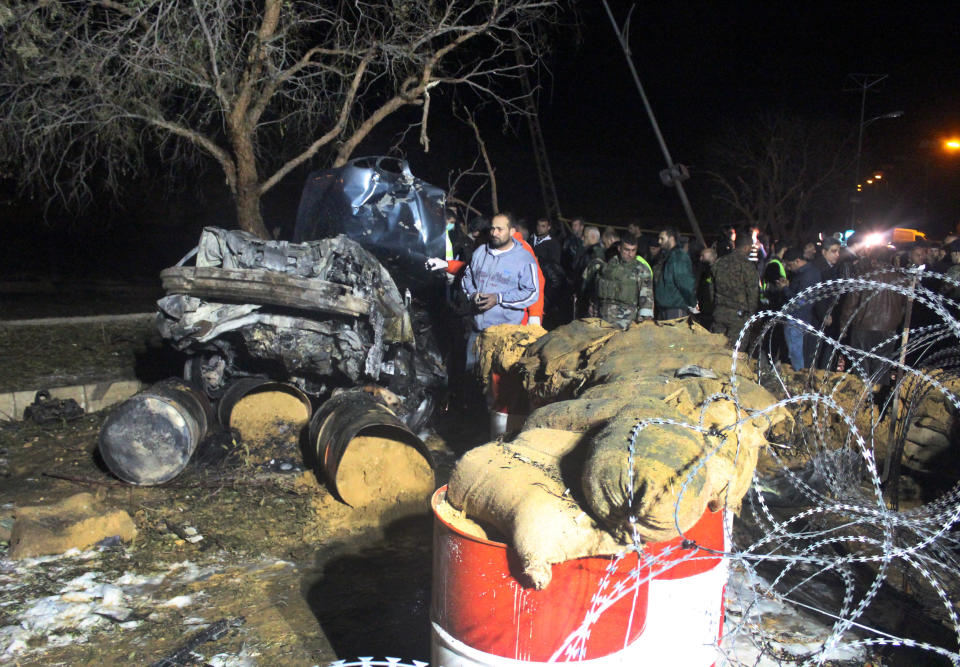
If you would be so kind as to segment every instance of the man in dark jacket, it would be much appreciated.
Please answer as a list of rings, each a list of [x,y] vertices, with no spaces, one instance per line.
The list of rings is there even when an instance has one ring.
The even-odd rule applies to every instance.
[[[571,232],[566,238],[563,243],[563,251],[562,264],[564,269],[568,276],[574,275],[576,268],[585,249],[583,240],[584,224],[582,218],[574,218],[570,223]]]
[[[662,267],[657,276],[654,291],[658,320],[673,319],[687,316],[692,308],[696,307],[695,284],[692,263],[688,254],[678,245],[679,233],[675,227],[666,227],[659,235],[660,252],[664,255]]]
[[[550,220],[546,218],[538,218],[536,225],[536,232],[530,242],[545,280],[544,307],[544,327],[550,329],[560,324],[561,316],[561,299],[565,286],[565,275],[561,265],[562,259],[562,247],[559,241],[552,236],[553,229]]]
[[[585,249],[577,269],[577,277],[578,275],[575,317],[579,318],[591,316],[597,316],[596,291],[596,278],[605,264],[605,249],[601,241],[601,235],[598,228],[594,226],[587,226],[584,232],[584,241]]]
[[[819,253],[814,262],[820,273],[822,281],[852,277],[852,265],[840,261],[842,252],[842,248],[839,240],[833,237],[827,237],[823,239]],[[840,324],[835,315],[839,301],[838,297],[821,299],[814,304],[814,325],[821,329],[832,338],[837,339],[840,332]],[[817,368],[826,369],[833,352],[831,347],[821,342],[818,347],[814,362]]]
[[[562,292],[560,296],[560,324],[569,323],[575,316],[575,308],[576,296],[579,285],[579,272],[577,268],[585,251],[583,235],[584,231],[584,221],[580,218],[574,218],[570,223],[570,233],[562,242],[562,266],[564,274],[564,283]]]
[[[849,326],[851,346],[889,359],[897,343],[897,333],[905,313],[907,297],[891,289],[878,289],[873,291],[862,290],[848,293],[844,301],[839,320],[842,326]],[[892,265],[892,254],[886,247],[872,249],[861,265],[861,274],[872,273],[869,280],[889,284],[906,284],[905,276],[894,271]],[[882,387],[890,384],[890,364],[868,357],[864,357],[858,370],[872,383]],[[882,273],[873,273],[884,269],[890,269]]]
[[[788,281],[785,277],[778,282],[785,297],[788,301],[807,288],[821,282],[821,276],[818,268],[812,263],[807,261],[799,249],[789,248],[784,257],[786,266],[793,276]],[[795,370],[801,370],[811,365],[816,344],[812,336],[805,333],[801,327],[792,323],[785,323],[784,327],[790,361]],[[796,304],[788,313],[813,327],[814,324],[813,303],[809,301]]]
[[[698,319],[702,326],[708,329],[712,326],[714,305],[713,284],[713,268],[717,260],[717,251],[712,247],[706,247],[701,250],[699,258],[699,274],[697,278],[697,289],[696,293],[700,314]]]

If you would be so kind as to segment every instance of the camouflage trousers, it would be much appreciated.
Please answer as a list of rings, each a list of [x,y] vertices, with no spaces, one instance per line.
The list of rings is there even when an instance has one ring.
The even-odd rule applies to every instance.
[[[731,316],[726,314],[715,313],[713,321],[710,328],[710,332],[724,334],[732,346],[734,344],[747,321],[750,317],[738,317],[735,315]],[[742,348],[747,344],[748,340],[746,338],[740,347]]]
[[[599,309],[599,314],[600,318],[625,330],[632,322],[637,321],[637,311],[636,307],[627,306],[623,304],[615,302],[601,302]]]

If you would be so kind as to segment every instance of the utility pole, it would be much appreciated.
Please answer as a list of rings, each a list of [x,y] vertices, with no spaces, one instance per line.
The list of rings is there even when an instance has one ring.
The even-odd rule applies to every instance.
[[[528,74],[528,69],[523,59],[522,50],[518,47],[515,51],[520,73],[520,79],[524,94],[527,118],[533,144],[535,161],[537,168],[544,205],[548,217],[551,221],[559,222],[561,217],[561,211],[544,139],[538,117],[538,111]],[[514,34],[514,41],[519,40]]]
[[[628,65],[668,167],[660,172],[660,178],[664,185],[675,187],[693,231],[697,239],[703,246],[707,245],[682,184],[690,176],[686,165],[674,163],[661,132],[633,62],[628,40],[628,34],[630,18],[629,14],[622,30],[618,25],[610,9],[607,0],[603,0],[604,7],[623,51]],[[633,8],[629,11],[632,15]]]
[[[850,229],[856,229],[856,210],[860,197],[858,189],[860,182],[860,171],[865,112],[866,93],[889,76],[885,74],[875,74],[853,73],[849,75],[858,86],[854,88],[849,88],[844,92],[861,92],[861,105],[858,130],[858,139],[855,163],[855,175],[853,193],[850,198],[851,210]]]

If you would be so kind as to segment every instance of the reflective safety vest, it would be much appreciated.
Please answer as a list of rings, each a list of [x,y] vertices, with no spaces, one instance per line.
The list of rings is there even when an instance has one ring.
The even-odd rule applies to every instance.
[[[453,229],[453,224],[448,224],[445,229],[444,233],[445,247],[445,260],[448,261],[454,259],[454,254],[452,242],[450,237],[450,233]]]
[[[647,261],[642,256],[638,255],[636,257],[636,261],[641,263],[650,273],[652,277],[653,273],[653,272],[651,267]]]
[[[769,303],[769,299],[767,296],[767,292],[772,286],[761,278],[760,283],[760,297],[761,303]],[[775,257],[770,260],[769,264],[773,264],[776,263],[780,277],[785,279],[787,275],[784,265],[780,259]]]
[[[778,267],[779,275],[780,273],[781,278],[786,278],[787,274],[784,265],[781,260],[775,257],[770,260],[770,263],[776,263]]]

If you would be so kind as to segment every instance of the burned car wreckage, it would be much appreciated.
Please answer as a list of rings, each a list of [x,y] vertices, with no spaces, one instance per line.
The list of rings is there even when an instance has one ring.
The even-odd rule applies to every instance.
[[[259,239],[243,231],[204,228],[197,247],[175,266],[162,271],[161,279],[167,295],[158,301],[157,326],[162,337],[187,355],[185,380],[215,402],[236,382],[253,378],[288,383],[311,398],[315,406],[346,390],[362,390],[365,397],[388,407],[409,436],[421,432],[446,392],[446,370],[434,328],[443,318],[443,286],[424,269],[425,258],[444,254],[444,192],[414,177],[404,162],[396,172],[385,168],[385,158],[356,159],[344,167],[311,173],[305,186],[296,221],[293,241]],[[107,439],[101,434],[101,449],[129,448],[126,444]],[[312,437],[322,426],[311,424]],[[117,473],[129,482],[144,483]]]

